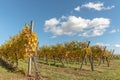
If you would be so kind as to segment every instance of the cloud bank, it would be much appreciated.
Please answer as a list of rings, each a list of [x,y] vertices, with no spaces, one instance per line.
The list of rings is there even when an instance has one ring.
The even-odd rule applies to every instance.
[[[84,37],[92,37],[99,36],[103,35],[106,30],[109,26],[110,24],[110,20],[107,18],[100,18],[86,19],[81,17],[71,16],[65,17],[67,16],[62,16],[62,17],[58,19],[56,18],[52,18],[48,20],[46,20],[44,26],[45,24],[44,30],[45,32],[49,32],[53,34],[54,38],[55,36],[66,35],[70,35],[68,36],[72,35],[76,35]]]

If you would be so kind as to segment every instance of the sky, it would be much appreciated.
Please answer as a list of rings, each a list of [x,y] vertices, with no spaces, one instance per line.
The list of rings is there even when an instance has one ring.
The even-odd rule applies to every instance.
[[[47,45],[53,45],[59,43],[63,43],[68,42],[73,40],[82,41],[90,40],[91,41],[91,45],[93,45],[97,44],[103,46],[107,46],[108,50],[115,49],[115,54],[120,54],[120,21],[120,15],[119,17],[120,11],[120,1],[118,0],[33,0],[0,0],[0,44],[2,44],[6,41],[10,39],[8,38],[17,34],[23,29],[25,24],[29,24],[32,19],[34,22],[34,30],[37,34],[39,38],[39,44],[40,46]]]

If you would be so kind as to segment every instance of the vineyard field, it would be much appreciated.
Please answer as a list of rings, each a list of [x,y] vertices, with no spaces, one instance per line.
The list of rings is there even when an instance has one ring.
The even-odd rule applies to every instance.
[[[120,14],[120,1],[116,0],[58,0],[12,0],[0,0],[0,58],[0,80],[120,80],[120,37],[119,39],[120,33],[120,19],[118,14]]]
[[[52,66],[44,64],[39,64],[39,70],[41,71],[41,74],[44,79],[45,77],[45,80],[119,80],[120,78],[120,70],[119,72],[120,68],[120,60],[114,60],[111,62],[111,66],[109,68],[105,65],[107,64],[102,64],[99,66],[95,66],[95,71],[91,71],[88,63],[88,65],[82,65],[85,67],[81,70],[80,70],[75,69],[79,66],[74,65],[76,64],[72,65],[69,65],[69,67],[60,67]],[[0,64],[0,80],[11,80],[9,79],[14,80],[27,80],[25,75],[23,73],[19,72],[16,73],[12,72],[9,71]],[[25,62],[20,62],[22,61],[18,62],[22,65],[18,67],[27,73],[26,72],[27,70],[28,69],[24,67],[27,67],[27,63]],[[59,65],[61,63],[55,63]],[[39,61],[37,62],[39,63]],[[67,65],[66,63],[65,65]]]

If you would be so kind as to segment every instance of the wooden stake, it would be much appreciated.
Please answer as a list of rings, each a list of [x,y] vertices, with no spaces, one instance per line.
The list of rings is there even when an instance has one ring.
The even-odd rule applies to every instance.
[[[31,60],[32,62],[31,56],[28,60],[28,76],[31,76]],[[34,22],[32,20],[30,24],[31,34],[33,32]]]
[[[29,58],[28,61],[28,76],[31,76],[31,58]]]
[[[36,75],[36,78],[37,80],[41,78],[40,73],[38,69],[37,63],[36,60],[37,56],[37,52],[38,48],[37,48],[35,53],[32,59],[32,60],[34,64],[35,71]],[[36,44],[39,45],[39,44],[40,43]]]
[[[82,62],[80,66],[80,71],[82,68],[83,62],[85,61],[86,53],[86,51],[83,55],[82,60]],[[87,47],[88,48],[90,44],[90,40],[89,42],[88,40],[86,48]]]

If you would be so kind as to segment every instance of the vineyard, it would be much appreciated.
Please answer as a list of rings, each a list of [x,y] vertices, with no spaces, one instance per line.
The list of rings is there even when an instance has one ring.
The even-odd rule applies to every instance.
[[[114,51],[114,50],[109,51],[106,46],[92,45],[90,45],[90,41],[80,42],[82,41],[76,41],[66,42],[63,44],[58,44],[49,46],[45,46],[39,47],[38,42],[38,37],[36,33],[32,31],[31,25],[27,24],[26,24],[24,28],[19,33],[12,37],[10,37],[10,39],[0,46],[0,63],[5,65],[6,66],[10,65],[14,71],[20,68],[18,67],[22,65],[18,63],[20,62],[24,62],[23,63],[28,65],[23,67],[28,67],[28,71],[26,73],[26,70],[22,72],[25,72],[25,76],[27,76],[29,77],[33,75],[36,75],[35,80],[44,80],[44,78],[42,78],[42,74],[43,76],[44,74],[41,69],[43,66],[44,64],[44,69],[47,65],[52,67],[48,69],[50,69],[54,68],[55,69],[57,73],[57,68],[65,70],[64,69],[68,68],[73,69],[74,67],[78,75],[79,74],[81,74],[82,71],[86,69],[86,65],[87,66],[87,70],[92,71],[94,71],[93,72],[99,69],[103,69],[100,66],[104,64],[105,67],[109,69],[111,66],[110,64],[114,64],[111,62],[114,60],[115,56],[113,55]],[[31,69],[31,60],[33,61],[35,69],[35,74],[32,74]],[[28,80],[32,80],[34,79],[28,78]],[[100,67],[97,69],[96,65],[97,66]],[[78,79],[73,79],[76,80]],[[28,59],[28,63],[27,61]],[[40,69],[40,73],[39,71]],[[79,71],[79,73],[77,72]]]
[[[51,60],[52,60],[54,65],[56,64],[56,60],[57,61],[61,62],[62,66],[64,66],[64,62],[69,64],[70,63],[76,63],[80,64],[80,69],[82,69],[82,66],[85,61],[85,63],[86,65],[88,61],[90,62],[92,71],[94,70],[93,67],[94,61],[97,61],[98,63],[98,65],[100,65],[102,61],[104,63],[106,60],[108,68],[109,66],[110,60],[112,59],[112,55],[114,51],[109,51],[105,48],[107,47],[100,47],[99,45],[89,46],[90,45],[90,41],[85,42],[71,41],[73,42],[68,42],[64,44],[59,44],[51,46],[44,46],[40,48],[39,47],[38,54],[39,58],[45,60],[48,65],[48,61]]]

